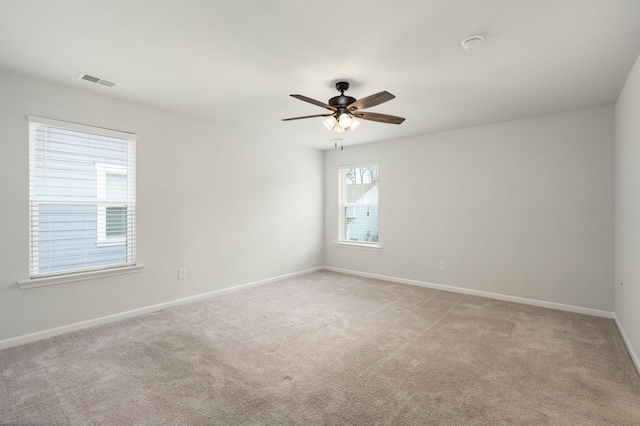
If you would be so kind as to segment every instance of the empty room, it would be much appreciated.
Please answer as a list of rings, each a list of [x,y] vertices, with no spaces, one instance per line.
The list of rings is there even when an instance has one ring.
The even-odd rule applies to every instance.
[[[307,1],[114,0],[108,3],[83,0],[0,0],[0,425],[639,425],[640,417],[640,0],[460,0],[315,2]]]

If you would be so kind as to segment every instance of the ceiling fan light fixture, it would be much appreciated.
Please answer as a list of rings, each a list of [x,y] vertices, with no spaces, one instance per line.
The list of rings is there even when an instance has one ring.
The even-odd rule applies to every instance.
[[[329,130],[333,130],[336,125],[338,122],[334,116],[329,116],[328,118],[323,121],[324,126]]]
[[[338,118],[338,124],[344,129],[348,129],[352,122],[352,118],[349,115],[348,113],[342,113]]]
[[[346,129],[356,130],[362,124],[355,118],[391,124],[400,124],[406,120],[403,118],[390,115],[370,112],[363,112],[362,110],[378,105],[396,98],[391,93],[384,91],[357,100],[350,96],[343,94],[349,87],[348,82],[337,82],[336,89],[340,92],[340,96],[336,96],[332,98],[326,103],[298,94],[291,94],[290,96],[300,100],[323,108],[331,111],[331,113],[319,114],[288,118],[282,119],[282,121],[288,121],[321,117],[324,117],[323,124],[327,129],[341,135],[345,133]]]

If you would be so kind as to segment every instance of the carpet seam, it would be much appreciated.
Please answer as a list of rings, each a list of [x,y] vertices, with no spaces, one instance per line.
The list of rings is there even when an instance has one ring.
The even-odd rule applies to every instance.
[[[408,339],[399,346],[391,351],[389,354],[375,364],[372,368],[372,370],[376,370],[383,364],[387,361],[395,354],[402,350],[411,343],[415,340],[422,336],[438,324],[448,315],[455,309],[460,302],[466,295],[460,295],[459,299],[455,302],[453,306],[450,308],[436,320],[431,324],[425,328],[422,332]],[[366,377],[370,376],[374,372],[371,372],[366,375]],[[423,305],[429,301],[425,301],[420,307],[425,306]]]

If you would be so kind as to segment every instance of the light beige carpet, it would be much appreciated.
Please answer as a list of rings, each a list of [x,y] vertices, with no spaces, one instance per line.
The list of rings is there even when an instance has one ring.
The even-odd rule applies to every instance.
[[[319,272],[292,279],[18,347],[0,352],[0,423],[26,425],[228,425],[240,424],[315,425],[529,424],[584,425],[640,424],[640,379],[612,320],[326,272]]]

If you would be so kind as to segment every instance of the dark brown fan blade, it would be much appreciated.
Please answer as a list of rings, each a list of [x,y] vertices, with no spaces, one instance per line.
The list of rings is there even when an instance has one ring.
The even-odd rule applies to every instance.
[[[309,103],[319,106],[332,111],[336,111],[338,109],[334,107],[324,103],[305,96],[296,94],[291,94],[290,96]]]
[[[303,119],[318,117],[327,117],[332,115],[334,114],[317,114],[319,115],[314,115],[297,117],[282,119],[282,121],[287,121]]]
[[[356,111],[352,114],[358,118],[366,120],[392,124],[401,124],[405,119],[405,118],[389,115],[370,112],[364,112]]]
[[[360,110],[372,107],[383,103],[391,100],[396,97],[388,92],[384,91],[361,99],[347,106],[350,111],[356,110]]]

